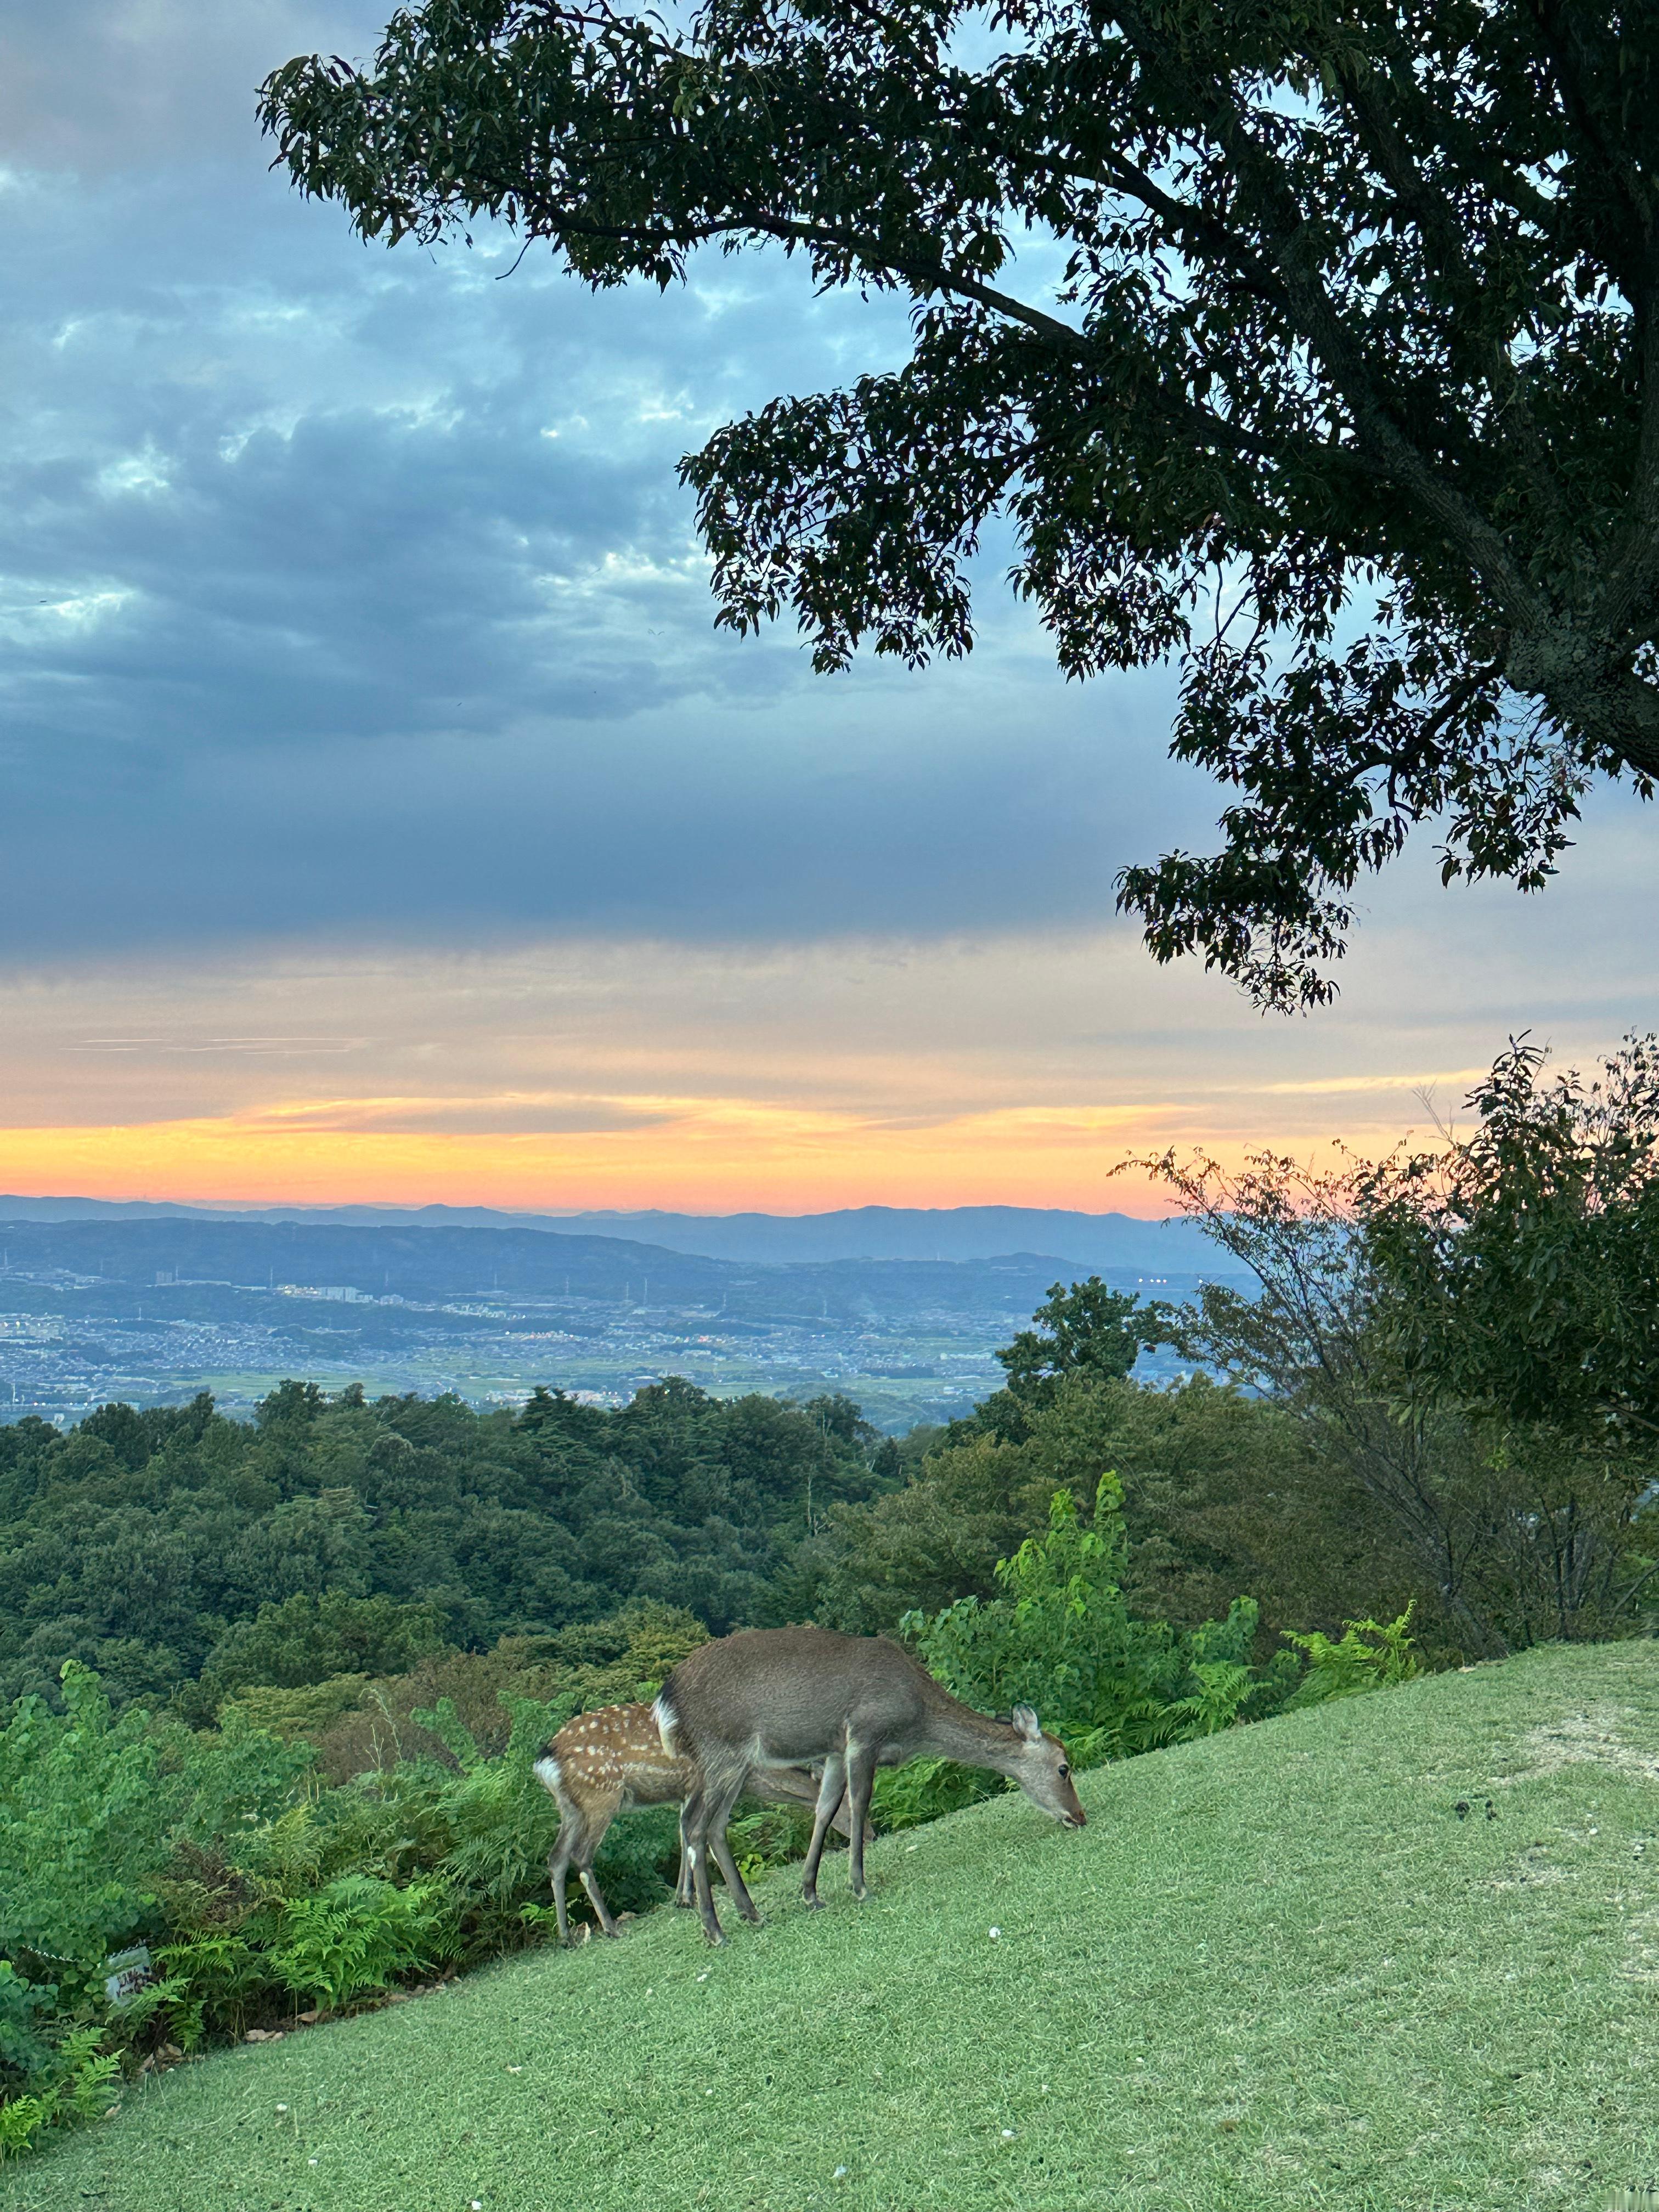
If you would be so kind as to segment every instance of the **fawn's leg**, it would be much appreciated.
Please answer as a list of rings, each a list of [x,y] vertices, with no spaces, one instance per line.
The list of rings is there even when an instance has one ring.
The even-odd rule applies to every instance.
[[[823,1779],[819,1790],[811,1840],[803,1871],[803,1897],[809,1906],[817,1907],[821,1902],[817,1894],[817,1878],[829,1827],[845,1793],[844,1764],[841,1753],[831,1753],[826,1758]]]
[[[566,1888],[572,1851],[569,1821],[562,1820],[555,1848],[548,1859],[549,1873],[556,1919],[559,1944],[567,1945],[569,1939],[568,1919]]]
[[[595,1910],[602,1929],[607,1936],[615,1937],[619,1931],[606,1904],[591,1864],[580,1865],[579,1869],[581,1883]]]
[[[576,1805],[562,1802],[560,1827],[548,1864],[561,1945],[569,1943],[567,1888],[569,1870],[574,1860],[591,1895],[587,1870],[610,1824],[610,1814],[599,1819]]]

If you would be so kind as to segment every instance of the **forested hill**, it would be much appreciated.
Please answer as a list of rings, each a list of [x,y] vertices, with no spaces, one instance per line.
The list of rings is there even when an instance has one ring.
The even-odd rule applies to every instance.
[[[1069,1264],[1051,1255],[1021,1252],[986,1261],[836,1261],[782,1264],[714,1259],[626,1239],[516,1228],[387,1227],[166,1218],[141,1220],[0,1223],[0,1276],[19,1279],[57,1273],[79,1277],[94,1294],[99,1283],[172,1287],[191,1285],[265,1290],[287,1285],[343,1286],[362,1295],[430,1302],[459,1296],[567,1296],[608,1302],[710,1307],[773,1315],[793,1306],[833,1316],[856,1313],[872,1303],[885,1311],[933,1304],[1004,1311],[1028,1310]]]
[[[435,1204],[416,1208],[370,1206],[303,1207],[251,1206],[223,1211],[172,1203],[0,1195],[0,1223],[157,1221],[283,1222],[307,1227],[531,1230],[541,1234],[635,1241],[685,1254],[747,1263],[818,1263],[838,1261],[987,1261],[1018,1254],[1050,1254],[1073,1269],[1214,1274],[1235,1273],[1234,1263],[1191,1219],[1145,1220],[1119,1213],[1003,1206],[912,1208],[867,1206],[797,1217],[751,1212],[722,1216],[691,1215],[653,1209],[635,1212],[522,1212]]]
[[[264,1288],[272,1285],[343,1285],[368,1295],[392,1294],[422,1300],[465,1293],[559,1291],[619,1301],[630,1293],[637,1300],[647,1273],[654,1292],[671,1302],[719,1303],[731,1279],[747,1271],[734,1265],[624,1240],[591,1236],[550,1237],[526,1228],[383,1227],[165,1218],[155,1220],[0,1224],[0,1256],[9,1273],[52,1268],[125,1283],[178,1281]]]
[[[98,1668],[115,1697],[163,1697],[204,1670],[222,1693],[242,1680],[315,1681],[337,1671],[396,1672],[435,1643],[484,1648],[505,1635],[550,1632],[641,1599],[689,1607],[717,1632],[738,1622],[787,1617],[791,1552],[834,1504],[890,1487],[878,1439],[845,1398],[792,1407],[760,1395],[721,1401],[672,1379],[613,1413],[538,1391],[520,1413],[477,1413],[457,1400],[326,1398],[312,1385],[288,1382],[264,1401],[252,1425],[223,1419],[205,1395],[185,1407],[104,1407],[67,1435],[35,1419],[0,1426],[0,1705],[33,1690],[53,1693],[63,1661],[75,1656]],[[289,1601],[291,1637],[252,1656],[243,1630],[264,1605]]]

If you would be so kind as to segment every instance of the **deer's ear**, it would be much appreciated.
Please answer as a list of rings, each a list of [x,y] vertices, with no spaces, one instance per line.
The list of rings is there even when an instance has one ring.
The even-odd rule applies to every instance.
[[[1014,1708],[1012,1716],[1012,1723],[1017,1733],[1027,1741],[1034,1742],[1040,1740],[1042,1732],[1036,1713],[1030,1705],[1020,1705]]]

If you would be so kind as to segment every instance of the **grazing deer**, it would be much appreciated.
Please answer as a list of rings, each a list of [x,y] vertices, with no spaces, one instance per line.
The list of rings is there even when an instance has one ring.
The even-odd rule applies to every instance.
[[[687,1762],[665,1750],[651,1705],[635,1704],[601,1709],[575,1716],[545,1745],[532,1770],[560,1805],[560,1828],[549,1865],[561,1943],[569,1942],[566,1883],[573,1863],[607,1936],[618,1932],[593,1873],[592,1860],[615,1817],[622,1812],[665,1803],[684,1803],[696,1779]],[[818,1777],[809,1769],[787,1767],[749,1778],[750,1792],[776,1802],[815,1805],[819,1794]],[[694,1901],[691,1865],[682,1823],[681,1862],[676,1902],[689,1907]],[[717,1858],[729,1882],[743,1886],[728,1851]],[[839,1813],[835,1825],[849,1832],[847,1815]]]
[[[850,1876],[854,1897],[865,1897],[864,1838],[875,1769],[926,1753],[998,1771],[1015,1781],[1038,1808],[1073,1829],[1085,1824],[1063,1745],[1042,1732],[1030,1707],[1017,1706],[1010,1721],[993,1720],[952,1698],[906,1652],[888,1639],[851,1638],[812,1627],[742,1632],[702,1646],[675,1668],[654,1704],[665,1747],[690,1762],[696,1781],[682,1814],[682,1833],[704,1931],[712,1943],[725,1941],[714,1905],[707,1862],[712,1850],[742,1917],[760,1917],[732,1863],[724,1828],[745,1779],[823,1762],[811,1845],[804,1869],[805,1901],[817,1907],[817,1875],[828,1829],[846,1796],[850,1819]]]

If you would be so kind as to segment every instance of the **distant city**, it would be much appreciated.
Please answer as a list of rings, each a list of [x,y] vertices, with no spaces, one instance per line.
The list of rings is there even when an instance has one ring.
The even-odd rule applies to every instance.
[[[453,1392],[479,1407],[518,1405],[539,1383],[609,1405],[672,1373],[725,1396],[755,1391],[797,1398],[844,1392],[889,1433],[960,1414],[1002,1379],[994,1356],[1055,1283],[1091,1273],[1150,1298],[1190,1299],[1202,1279],[1232,1279],[1233,1265],[1187,1224],[987,1208],[912,1213],[878,1208],[815,1217],[538,1216],[363,1210],[238,1212],[0,1197],[0,1421],[33,1415],[64,1425],[112,1398],[139,1405],[176,1402],[208,1389],[227,1413],[245,1413],[281,1379],[302,1376],[331,1390],[360,1382],[369,1395]],[[1151,1379],[1179,1371],[1172,1354],[1151,1353],[1137,1371]],[[652,1242],[614,1232],[623,1222],[657,1232]],[[1077,1250],[1048,1253],[1034,1242],[1040,1232]],[[912,1256],[928,1242],[945,1257]],[[971,1249],[1006,1237],[1002,1252]]]

